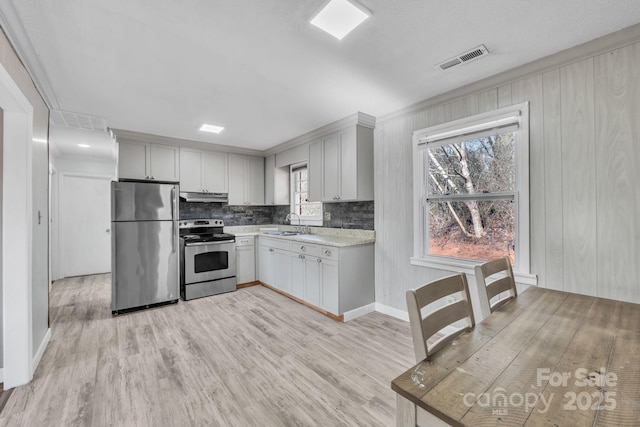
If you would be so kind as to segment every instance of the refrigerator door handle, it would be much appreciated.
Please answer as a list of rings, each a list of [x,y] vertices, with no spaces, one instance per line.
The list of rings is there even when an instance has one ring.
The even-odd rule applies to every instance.
[[[176,195],[175,186],[171,188],[171,207],[172,229],[172,253],[176,253],[176,228],[175,230],[177,220],[175,217],[175,211],[176,211],[175,207],[177,200]]]

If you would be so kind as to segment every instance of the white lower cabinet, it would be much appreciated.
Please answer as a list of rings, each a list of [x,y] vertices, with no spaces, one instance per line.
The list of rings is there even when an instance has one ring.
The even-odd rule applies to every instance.
[[[283,291],[291,294],[291,278],[292,274],[291,263],[291,257],[289,252],[279,249],[274,249],[274,264],[275,268],[274,281],[274,286]]]
[[[240,284],[252,282],[256,281],[255,243],[254,245],[255,236],[244,237],[236,238],[236,269],[237,283]]]
[[[374,267],[373,244],[337,248],[259,236],[259,280],[275,288],[332,314],[339,315],[374,302]]]
[[[340,312],[339,299],[340,292],[339,279],[339,267],[337,261],[320,259],[321,261],[320,275],[321,281],[320,287],[321,293],[320,307],[332,313],[336,313]]]
[[[270,285],[274,286],[275,268],[275,253],[274,255],[275,250],[271,247],[267,246],[259,245],[258,256],[258,279],[263,282]]]
[[[296,297],[301,299],[305,299],[306,264],[306,260],[300,254],[290,253],[291,261],[291,267],[292,273],[291,277],[292,285],[291,294]]]
[[[320,306],[321,278],[321,274],[320,263],[323,261],[319,258],[313,257],[307,257],[304,259],[305,263],[305,276],[304,284],[305,294],[304,299],[313,305]]]

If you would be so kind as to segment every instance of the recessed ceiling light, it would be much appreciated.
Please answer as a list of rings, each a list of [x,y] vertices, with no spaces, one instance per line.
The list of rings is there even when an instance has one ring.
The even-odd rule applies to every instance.
[[[311,20],[311,24],[325,31],[340,40],[353,30],[371,15],[367,10],[360,6],[357,6],[353,3],[347,0],[332,0]]]
[[[91,146],[87,144],[77,144],[78,147],[84,148],[88,148]]]
[[[203,124],[200,128],[199,130],[202,131],[218,134],[224,129],[224,127],[213,125],[207,124]]]

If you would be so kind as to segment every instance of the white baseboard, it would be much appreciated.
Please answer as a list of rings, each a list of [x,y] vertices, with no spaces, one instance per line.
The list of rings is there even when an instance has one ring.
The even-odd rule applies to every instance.
[[[0,383],[4,383],[4,368],[0,368]]]
[[[344,322],[346,322],[366,314],[376,311],[375,306],[375,302],[370,304],[366,305],[343,313]]]
[[[404,321],[409,321],[409,317],[407,312],[399,309],[384,305],[380,303],[375,303],[375,311],[379,312]]]
[[[48,344],[51,338],[51,330],[49,327],[36,353],[33,358],[32,369],[31,375],[35,372],[40,362]]]

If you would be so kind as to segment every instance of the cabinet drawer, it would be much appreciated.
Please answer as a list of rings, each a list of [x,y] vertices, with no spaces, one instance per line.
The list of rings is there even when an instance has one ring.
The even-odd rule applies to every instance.
[[[265,246],[273,248],[285,250],[289,250],[290,241],[268,238],[260,236],[259,239],[259,245],[261,246]]]
[[[297,253],[312,256],[320,256],[321,252],[321,247],[316,245],[299,242],[291,242],[290,250]]]
[[[254,236],[250,236],[248,237],[236,237],[236,245],[237,247],[248,246],[254,246]]]
[[[333,259],[339,259],[339,249],[336,247],[330,247],[325,246],[321,247],[321,253],[320,257],[324,258]]]

